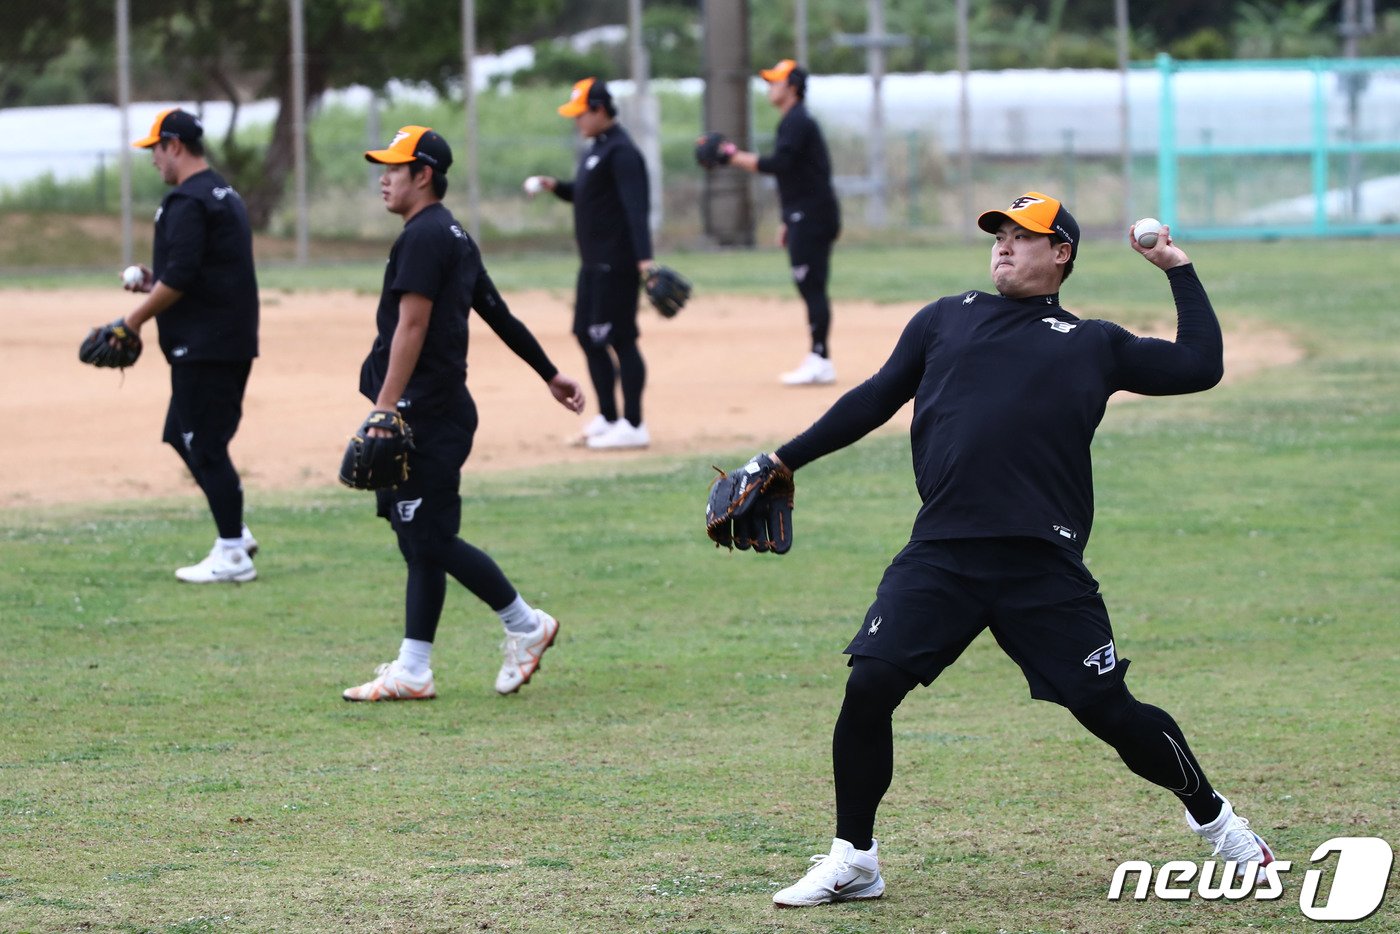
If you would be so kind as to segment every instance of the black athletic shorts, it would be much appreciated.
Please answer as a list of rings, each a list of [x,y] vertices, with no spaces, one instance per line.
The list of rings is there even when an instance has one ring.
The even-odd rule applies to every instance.
[[[584,264],[578,273],[573,333],[581,341],[589,341],[599,346],[618,341],[633,341],[639,336],[637,317],[639,305],[640,273],[635,265]]]
[[[845,651],[848,655],[877,657],[907,671],[928,685],[953,662],[983,629],[989,628],[1003,651],[1021,667],[1033,697],[1073,709],[1081,707],[1121,684],[1129,661],[1116,657],[1109,617],[1095,581],[1078,556],[1050,542],[1032,538],[911,541],[887,569],[860,630]]]
[[[251,368],[251,361],[233,362],[194,362],[176,363],[171,366],[171,398],[163,431],[163,441],[185,452],[186,460],[193,464],[217,461],[224,457],[241,421],[242,405]]]
[[[420,542],[426,544],[457,536],[461,527],[460,479],[462,467],[470,453],[477,424],[477,408],[465,389],[446,406],[429,411],[405,412],[405,418],[413,433],[414,449],[409,455],[409,477],[395,489],[376,491],[377,514],[388,521],[399,536],[402,549]]]

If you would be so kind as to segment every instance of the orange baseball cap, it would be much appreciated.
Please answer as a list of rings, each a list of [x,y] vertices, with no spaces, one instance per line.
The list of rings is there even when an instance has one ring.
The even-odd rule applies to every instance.
[[[196,116],[178,108],[168,108],[157,115],[147,136],[134,142],[132,146],[136,148],[152,148],[165,139],[179,139],[183,141],[192,141],[200,139],[203,135],[203,126]]]
[[[784,59],[769,69],[760,70],[759,74],[764,80],[771,83],[784,82],[788,81],[793,71],[800,68],[794,59]]]
[[[1071,261],[1075,257],[1081,230],[1074,218],[1057,199],[1039,192],[1031,191],[1013,200],[1009,207],[1004,210],[987,211],[980,215],[977,222],[979,227],[986,232],[995,234],[1000,226],[1008,220],[1030,231],[1049,235],[1071,245]]]
[[[393,165],[421,161],[431,166],[439,173],[446,173],[453,160],[450,147],[440,134],[428,127],[411,125],[400,128],[386,149],[365,151],[365,160],[376,163]]]
[[[611,103],[612,97],[605,83],[598,81],[594,76],[580,80],[574,84],[567,102],[556,109],[562,117],[573,118],[586,112],[592,107]]]

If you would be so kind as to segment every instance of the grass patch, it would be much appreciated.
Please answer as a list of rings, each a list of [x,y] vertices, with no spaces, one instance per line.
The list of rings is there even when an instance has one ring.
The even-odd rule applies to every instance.
[[[0,651],[8,674],[0,702],[0,930],[177,931],[488,930],[517,932],[1302,931],[1297,892],[1312,849],[1331,836],[1400,837],[1393,609],[1400,597],[1397,545],[1400,370],[1387,264],[1366,244],[1215,245],[1193,249],[1223,317],[1287,329],[1310,348],[1304,363],[1195,396],[1113,407],[1096,442],[1099,514],[1088,557],[1108,600],[1137,695],[1177,715],[1209,773],[1295,867],[1278,902],[1112,904],[1104,898],[1114,865],[1125,859],[1205,859],[1170,796],[1139,781],[1059,708],[1030,702],[1017,669],[984,637],[932,689],[917,691],[896,714],[896,776],[878,825],[890,892],[878,903],[776,913],[768,901],[831,836],[829,738],[846,671],[840,654],[916,511],[905,438],[872,439],[804,468],[798,478],[796,550],[779,560],[711,549],[697,521],[712,462],[728,463],[751,452],[719,451],[617,467],[583,465],[465,482],[465,536],[493,554],[525,595],[563,620],[562,638],[536,681],[514,698],[493,695],[500,624],[468,594],[451,589],[435,658],[441,697],[428,704],[347,705],[337,697],[397,646],[403,569],[391,536],[365,497],[338,488],[256,497],[260,581],[216,590],[177,586],[170,569],[200,556],[207,522],[202,502],[178,499],[0,515]],[[837,254],[837,302],[861,295],[910,304],[983,282],[984,249],[848,249]],[[1138,324],[1164,319],[1165,289],[1149,268],[1092,249],[1066,292],[1070,307]],[[682,268],[716,291],[742,291],[764,275],[790,290],[776,255],[691,254]],[[491,269],[508,289],[569,279],[570,260],[503,256]],[[1394,890],[1378,914],[1348,931],[1397,930]]]

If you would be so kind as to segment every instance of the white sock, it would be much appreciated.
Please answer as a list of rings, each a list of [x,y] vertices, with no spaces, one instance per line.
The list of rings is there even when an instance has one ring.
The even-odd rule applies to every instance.
[[[534,610],[517,594],[515,600],[505,608],[497,611],[507,632],[518,634],[525,634],[534,633],[540,626]]]
[[[219,548],[229,550],[242,548],[242,538],[217,538],[216,543]]]
[[[403,638],[398,657],[399,664],[412,675],[419,676],[426,674],[430,668],[431,656],[433,643],[427,641]]]

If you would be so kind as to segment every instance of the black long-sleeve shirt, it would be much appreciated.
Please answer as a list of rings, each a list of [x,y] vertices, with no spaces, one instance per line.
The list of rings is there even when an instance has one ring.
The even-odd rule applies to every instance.
[[[580,157],[574,180],[557,182],[554,192],[560,199],[573,203],[574,229],[581,260],[586,265],[633,266],[653,257],[649,220],[649,188],[646,164],[638,148],[620,125],[615,124],[596,137]]]
[[[832,184],[832,172],[830,155],[820,128],[800,100],[784,114],[777,127],[774,151],[758,159],[757,168],[761,172],[774,175],[777,183],[781,210],[785,222],[808,219],[814,224],[839,224],[839,206]]]
[[[1081,320],[1060,307],[1056,294],[1020,300],[977,291],[943,298],[921,309],[905,328],[887,362],[871,378],[843,395],[815,424],[775,452],[792,470],[854,442],[890,419],[909,399],[915,400],[911,432],[913,464],[922,505],[912,530],[911,540],[1028,536],[1046,539],[1081,554],[1091,531],[1094,504],[1090,445],[1111,393],[1123,390],[1149,395],[1182,394],[1210,389],[1223,375],[1223,344],[1218,320],[1192,265],[1167,270],[1178,315],[1176,341],[1137,336],[1111,321]]]
[[[208,168],[194,174],[166,194],[155,216],[152,262],[153,277],[184,294],[156,318],[160,346],[170,362],[240,362],[258,357],[259,300],[249,219],[242,198],[219,174]]]
[[[361,370],[360,392],[368,398],[376,401],[387,373],[392,340],[399,321],[401,295],[411,292],[432,299],[432,308],[422,350],[401,400],[412,408],[441,406],[462,391],[466,379],[469,310],[476,310],[507,346],[548,382],[558,372],[527,326],[512,315],[490,278],[477,245],[440,201],[423,209],[407,221],[391,249],[376,315],[377,336]]]

